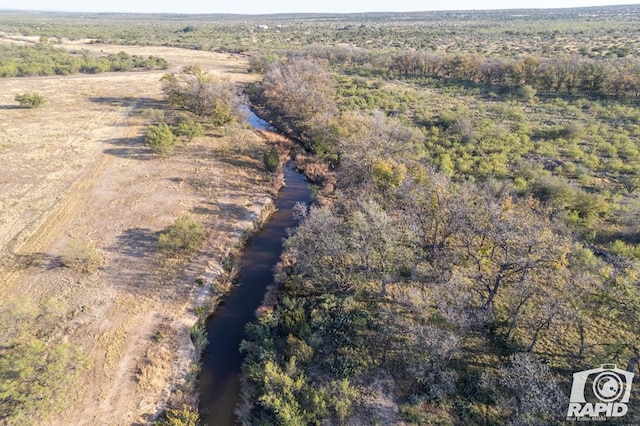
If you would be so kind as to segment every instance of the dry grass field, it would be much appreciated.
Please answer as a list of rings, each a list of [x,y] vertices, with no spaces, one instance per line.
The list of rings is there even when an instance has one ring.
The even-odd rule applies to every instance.
[[[180,146],[175,156],[164,160],[154,157],[142,138],[147,121],[140,113],[145,108],[159,107],[162,96],[159,79],[165,71],[155,71],[55,77],[0,79],[0,294],[7,298],[30,299],[37,303],[52,298],[67,309],[66,320],[56,325],[55,335],[82,346],[93,366],[82,375],[62,413],[49,419],[50,424],[116,425],[145,423],[163,406],[173,386],[185,377],[193,354],[188,328],[195,321],[194,308],[204,300],[207,286],[197,286],[196,277],[210,283],[221,268],[219,262],[231,246],[270,200],[269,179],[264,172],[260,154],[265,142],[249,130],[212,134]],[[242,57],[169,48],[90,45],[78,42],[65,48],[162,56],[170,62],[172,72],[189,63],[200,63],[203,68],[239,83],[253,80]],[[179,217],[186,214],[206,224],[210,235],[203,251],[190,264],[169,268],[157,252],[157,234]],[[61,257],[77,240],[93,246],[104,258],[104,264],[92,274],[78,272],[62,265]],[[46,97],[46,104],[36,109],[19,109],[14,101],[16,93],[36,92]]]

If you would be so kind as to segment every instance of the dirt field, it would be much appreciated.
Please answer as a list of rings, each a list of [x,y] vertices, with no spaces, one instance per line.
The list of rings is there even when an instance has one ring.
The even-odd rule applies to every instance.
[[[50,424],[123,425],[149,422],[169,396],[170,386],[183,378],[194,355],[187,328],[196,320],[192,309],[204,300],[208,286],[195,285],[198,276],[208,283],[219,273],[221,257],[270,200],[268,179],[259,160],[265,142],[249,130],[238,130],[231,135],[221,133],[199,138],[179,148],[176,155],[166,160],[154,158],[141,137],[148,122],[140,115],[141,109],[159,106],[161,71],[31,78],[0,79],[0,293],[5,297],[32,298],[36,303],[52,297],[67,305],[68,320],[58,325],[57,335],[80,345],[91,358],[92,366],[82,377],[63,413],[50,420]],[[180,270],[166,268],[156,251],[157,234],[184,213],[206,223],[210,235],[204,252]],[[75,44],[66,47],[100,51],[163,56],[176,71],[186,64],[199,62],[204,68],[238,82],[250,81],[243,58],[211,53],[168,48],[109,46]],[[106,263],[94,274],[81,274],[61,265],[60,256],[72,240],[90,241],[103,255]],[[16,108],[15,94],[34,91],[46,97],[45,105],[36,109]]]

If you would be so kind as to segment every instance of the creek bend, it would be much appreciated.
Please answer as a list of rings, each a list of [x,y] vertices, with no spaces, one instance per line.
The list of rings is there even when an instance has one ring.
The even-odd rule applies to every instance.
[[[239,400],[240,388],[240,375],[243,356],[239,350],[240,343],[245,337],[245,325],[255,320],[255,312],[262,302],[267,286],[273,282],[273,271],[280,258],[287,229],[297,225],[293,212],[294,205],[299,202],[310,204],[310,193],[307,180],[302,174],[297,172],[291,161],[284,169],[285,186],[281,189],[275,202],[276,211],[257,233],[251,238],[242,253],[238,281],[224,300],[207,320],[207,331],[209,343],[203,351],[201,359],[201,370],[198,381],[199,405],[201,424],[211,426],[230,426],[236,424],[235,407]],[[249,111],[249,124],[258,129],[265,129],[268,124]]]

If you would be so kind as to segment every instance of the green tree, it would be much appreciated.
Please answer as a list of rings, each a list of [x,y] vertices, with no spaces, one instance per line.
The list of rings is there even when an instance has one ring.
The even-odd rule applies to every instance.
[[[205,134],[203,126],[198,122],[194,120],[186,118],[182,118],[178,123],[173,129],[173,133],[177,136],[185,137],[188,142],[192,141],[195,137],[199,137]]]
[[[204,226],[200,223],[195,221],[187,216],[183,216],[170,226],[159,236],[158,245],[158,249],[162,252],[169,255],[174,256],[182,254],[189,254],[200,249],[205,242],[206,234]]]
[[[269,172],[274,173],[277,169],[279,165],[280,159],[278,151],[275,149],[270,149],[263,154],[263,162],[265,166]]]
[[[173,154],[177,145],[179,144],[179,140],[175,136],[168,125],[164,123],[161,123],[157,125],[150,125],[147,129],[145,135],[145,139],[155,154],[161,157],[167,157]]]

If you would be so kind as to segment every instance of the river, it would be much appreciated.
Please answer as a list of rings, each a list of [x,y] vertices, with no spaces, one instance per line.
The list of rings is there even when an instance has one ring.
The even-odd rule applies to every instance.
[[[310,203],[310,194],[306,178],[295,170],[291,161],[284,170],[285,184],[275,201],[276,211],[268,221],[249,241],[242,255],[238,283],[215,312],[207,321],[207,330],[209,343],[203,352],[201,359],[202,366],[198,383],[201,424],[211,426],[232,426],[236,421],[234,410],[239,399],[241,366],[243,357],[239,350],[240,343],[245,337],[245,325],[255,319],[255,312],[262,302],[267,286],[273,282],[273,269],[281,257],[283,240],[286,236],[286,229],[297,225],[293,215],[293,206],[299,202]],[[257,128],[268,128],[269,124],[249,111],[248,123]]]

